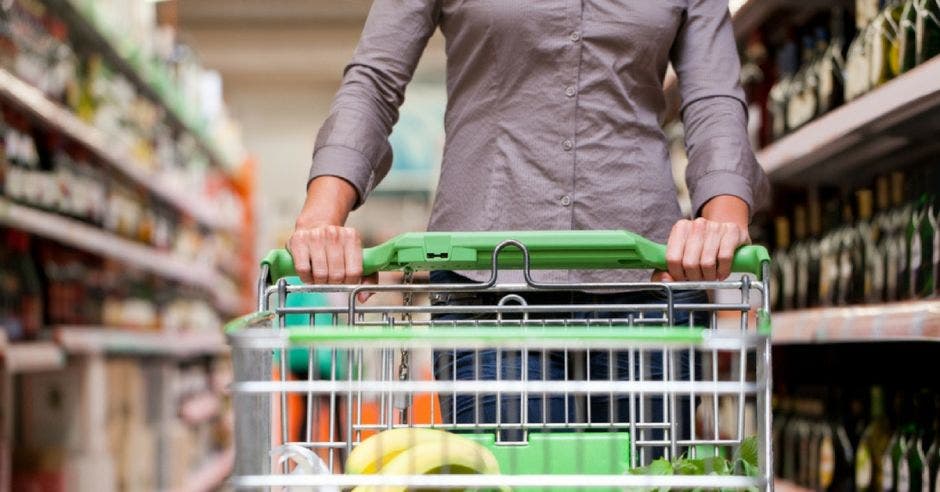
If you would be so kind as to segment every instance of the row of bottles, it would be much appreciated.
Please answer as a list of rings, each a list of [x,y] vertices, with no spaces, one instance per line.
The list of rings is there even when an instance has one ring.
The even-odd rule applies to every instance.
[[[0,329],[12,340],[42,338],[42,327],[64,325],[108,326],[116,328],[177,331],[218,329],[222,321],[209,301],[200,293],[112,262],[13,230],[0,228]]]
[[[940,53],[940,0],[856,0],[853,8],[841,1],[795,25],[781,24],[776,16],[770,23],[751,33],[742,53],[742,77],[749,102],[751,138],[756,149],[765,146],[846,102],[850,101],[925,62]]]
[[[231,189],[216,186],[222,178],[220,170],[210,165],[210,159],[197,143],[192,133],[176,131],[161,105],[142,94],[131,81],[108,65],[94,46],[84,46],[71,36],[67,25],[41,0],[12,0],[0,3],[0,66],[44,92],[48,98],[71,110],[75,115],[100,131],[110,142],[120,144],[133,158],[127,161],[139,166],[159,180],[202,202],[228,221],[233,222],[242,218],[242,207]],[[215,73],[190,77],[181,75],[182,79],[191,79],[187,93],[198,93],[200,87],[212,87],[211,81],[219,79]],[[221,100],[221,88],[213,89],[212,102],[206,102],[205,107],[216,113],[224,113],[224,105]],[[165,58],[182,58],[183,48],[178,48],[173,43],[160,51],[174,52]],[[203,73],[187,65],[177,69],[182,74]],[[202,104],[179,105],[188,112],[203,108]],[[225,135],[231,133],[219,128],[216,134]],[[143,8],[153,10],[155,5],[148,3]],[[125,5],[140,3],[136,0],[132,2],[119,2]]]
[[[870,389],[867,413],[862,397],[830,389],[826,400],[818,397],[821,392],[775,398],[775,409],[772,435],[775,454],[774,469],[775,475],[807,488],[823,491],[874,491],[897,492],[937,490],[940,477],[940,396],[925,388],[913,391],[895,390],[892,407],[888,407],[884,388],[877,386]]]
[[[43,133],[31,127],[29,120],[13,110],[0,106],[3,111],[0,120],[0,194],[23,204],[75,218],[133,240],[142,242],[162,250],[176,251],[175,240],[181,236],[203,236],[198,227],[181,217],[167,206],[152,200],[140,189],[109,178],[109,170],[98,164],[94,156],[55,133]]]
[[[798,309],[811,307],[884,302],[937,296],[938,264],[940,260],[940,203],[938,195],[940,174],[929,165],[907,173],[897,172],[876,177],[873,187],[864,187],[850,192],[824,187],[777,194],[780,211],[774,219],[772,233],[775,243],[771,301],[777,310]]]

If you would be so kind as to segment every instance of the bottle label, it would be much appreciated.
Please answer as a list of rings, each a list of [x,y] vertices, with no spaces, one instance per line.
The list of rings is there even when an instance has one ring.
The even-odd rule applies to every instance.
[[[867,447],[860,447],[856,457],[856,485],[857,489],[863,489],[867,488],[871,485],[872,473],[872,457]]]
[[[910,491],[910,469],[906,458],[902,455],[901,461],[898,468],[898,476],[897,491]]]
[[[832,484],[835,468],[835,454],[831,436],[825,436],[821,439],[819,451],[819,469],[818,474],[819,480],[819,488],[825,490]]]
[[[889,491],[893,490],[894,466],[893,468],[892,454],[890,448],[885,452],[885,454],[882,459],[881,468],[881,480],[882,484],[881,486],[883,491]]]
[[[917,288],[917,277],[922,264],[922,243],[921,236],[917,230],[911,237],[910,270],[908,271],[910,292],[916,292]]]

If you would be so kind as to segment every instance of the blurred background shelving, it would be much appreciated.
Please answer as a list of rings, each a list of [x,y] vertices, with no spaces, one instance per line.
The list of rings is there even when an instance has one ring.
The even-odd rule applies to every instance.
[[[253,162],[243,145],[238,126],[227,113],[220,74],[205,68],[190,48],[178,40],[178,27],[168,6],[146,1],[17,0],[0,4],[0,265],[2,342],[0,349],[0,490],[213,490],[222,484],[233,464],[230,405],[224,388],[231,379],[229,356],[221,330],[222,321],[251,309],[253,293],[248,279],[254,268]]]
[[[366,18],[371,0],[12,0],[0,3],[0,319],[0,491],[39,486],[54,490],[213,490],[232,468],[229,402],[223,389],[232,376],[221,322],[252,309],[258,252],[283,245],[302,202],[310,151]],[[940,391],[921,365],[940,354],[940,308],[937,294],[940,90],[940,3],[921,0],[730,0],[729,6],[742,64],[752,146],[773,184],[773,206],[754,218],[751,238],[774,249],[773,316],[781,490],[821,489],[818,469],[800,469],[784,441],[844,426],[855,450],[881,392],[885,408],[899,395],[911,400],[923,390]],[[350,220],[371,245],[403,231],[424,229],[433,199],[443,139],[445,56],[439,32],[427,44],[391,139],[395,160],[391,174]],[[677,189],[688,211],[676,78],[666,75],[666,133],[670,138]],[[886,409],[895,429],[913,413]],[[838,388],[845,407],[818,388]],[[833,480],[844,479],[847,467],[837,463]]]

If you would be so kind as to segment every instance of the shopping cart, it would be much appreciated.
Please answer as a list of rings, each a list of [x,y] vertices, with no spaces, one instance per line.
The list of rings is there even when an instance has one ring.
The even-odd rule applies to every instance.
[[[363,252],[364,272],[403,271],[402,283],[394,285],[303,285],[286,281],[295,272],[288,252],[276,249],[262,261],[258,311],[230,323],[226,330],[233,351],[236,464],[231,484],[237,488],[332,490],[360,486],[403,488],[553,488],[772,489],[768,253],[759,245],[740,248],[733,261],[733,271],[752,274],[733,281],[715,282],[547,284],[533,280],[534,269],[664,269],[665,247],[626,231],[408,233]],[[381,432],[399,428],[442,429],[483,446],[498,463],[498,472],[468,473],[466,468],[441,466],[423,475],[417,466],[402,474],[345,470],[344,463],[362,441]],[[490,270],[488,282],[439,284],[417,281],[415,273],[435,270]],[[645,291],[654,301],[629,296],[614,304],[591,301],[591,293]],[[335,306],[304,306],[296,300],[308,292],[333,293]],[[502,282],[500,271],[521,270],[523,282]],[[369,304],[357,303],[357,292],[375,292]],[[618,368],[598,375],[597,358]],[[742,463],[742,448],[752,448],[751,466]],[[471,372],[457,368],[457,359],[471,362]],[[553,376],[545,364],[561,366]]]

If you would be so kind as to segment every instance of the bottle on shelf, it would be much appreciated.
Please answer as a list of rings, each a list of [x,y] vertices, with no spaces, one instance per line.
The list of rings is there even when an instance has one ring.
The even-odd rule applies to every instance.
[[[833,190],[826,190],[827,194],[823,194],[823,190],[818,190],[824,197],[822,206],[823,222],[822,229],[824,233],[819,243],[819,271],[818,304],[822,306],[833,306],[838,302],[839,269],[839,254],[841,243],[841,212],[842,208],[838,192]]]
[[[870,39],[871,45],[871,57],[869,79],[869,84],[872,89],[884,84],[894,76],[895,72],[892,68],[892,53],[896,53],[895,48],[899,32],[900,20],[903,4],[897,0],[881,0],[881,11],[872,23],[871,28],[873,32]]]
[[[881,284],[876,286],[881,292],[881,301],[889,302],[897,298],[898,252],[896,244],[897,225],[891,205],[891,183],[889,175],[881,175],[876,178],[875,187],[875,198],[877,210],[873,222],[877,231],[877,240],[876,247],[880,255],[880,269],[882,273]]]
[[[839,237],[838,264],[837,305],[845,305],[854,301],[855,295],[854,285],[859,276],[865,272],[859,272],[854,268],[861,263],[857,258],[860,254],[858,236],[854,228],[854,217],[850,200],[842,200],[842,219],[844,226],[835,232]]]
[[[830,39],[825,39],[826,34],[824,30],[817,31],[817,36],[823,36],[823,40],[817,39],[817,46],[825,46],[825,50],[819,59],[817,70],[818,88],[818,112],[820,116],[843,104],[845,93],[845,44],[844,9],[839,6],[831,8],[830,17]]]
[[[891,436],[890,424],[885,413],[883,389],[879,386],[871,387],[870,406],[870,422],[863,433],[856,451],[855,460],[855,478],[856,490],[862,492],[879,491],[882,485],[882,466],[881,459],[888,447]]]
[[[935,274],[939,247],[938,246],[938,223],[937,206],[936,173],[929,165],[924,170],[921,180],[923,188],[919,198],[918,212],[919,216],[919,228],[921,255],[919,268],[912,272],[912,280],[914,284],[914,291],[912,297],[925,298],[932,296],[935,292],[936,286],[936,278]]]
[[[773,302],[777,309],[784,310],[792,309],[795,289],[794,269],[792,260],[789,253],[790,245],[790,230],[789,219],[784,216],[780,216],[775,219],[775,236],[776,248],[774,252],[774,260],[772,264],[774,281],[771,285]]]
[[[38,269],[32,254],[32,237],[22,232],[9,229],[0,229],[3,240],[0,250],[0,299],[0,327],[10,340],[35,339],[43,326],[43,291]]]
[[[837,389],[829,393],[826,416],[825,420],[820,427],[821,437],[818,446],[818,480],[810,487],[819,490],[831,492],[850,492],[854,490],[854,455],[848,432],[843,422],[843,413],[838,410],[843,407],[842,392]]]
[[[845,100],[850,101],[860,96],[871,89],[870,78],[873,44],[872,39],[876,31],[871,23],[877,15],[877,0],[855,0],[855,23],[857,35],[850,45],[846,58],[846,65]]]
[[[807,211],[805,206],[801,205],[797,205],[794,209],[793,221],[793,229],[796,241],[791,250],[791,260],[793,263],[795,284],[794,299],[793,304],[796,309],[805,309],[808,305],[808,299],[810,268],[810,249],[809,240],[807,236]]]
[[[925,459],[926,459],[929,488],[928,491],[937,491],[940,486],[940,392],[935,392],[933,398],[931,416],[931,439],[932,443],[927,451]]]
[[[915,31],[916,41],[916,63],[919,64],[923,63],[940,53],[940,0],[921,0],[920,7],[917,13],[917,18]]]
[[[894,396],[894,403],[893,420],[900,424],[892,433],[886,449],[880,458],[882,474],[881,479],[881,491],[886,492],[899,492],[898,479],[900,464],[903,460],[907,450],[908,438],[915,432],[914,425],[910,420],[911,408],[907,403],[906,396],[903,391],[897,390]]]
[[[873,220],[873,192],[869,189],[861,189],[856,192],[859,218],[857,229],[860,240],[859,254],[855,256],[858,261],[853,267],[853,271],[857,271],[861,274],[857,280],[855,299],[870,303],[882,302],[883,296],[884,273],[883,268],[883,253],[878,247],[880,232],[878,223]]]
[[[787,128],[791,131],[797,129],[811,120],[818,112],[817,98],[818,94],[818,82],[814,60],[816,55],[815,44],[813,36],[805,35],[801,41],[800,68],[789,86],[789,95],[787,103]]]
[[[910,279],[911,247],[911,225],[913,220],[914,206],[908,199],[906,173],[896,172],[891,174],[892,186],[892,204],[895,210],[895,216],[897,261],[897,279],[896,283],[897,295],[893,300],[900,300],[908,298],[911,287]]]
[[[791,86],[794,82],[796,72],[798,68],[799,50],[796,44],[792,39],[788,39],[778,51],[776,57],[778,79],[771,89],[769,95],[770,112],[772,121],[772,129],[771,134],[773,140],[778,140],[787,134],[790,130],[787,120],[789,103],[789,99],[791,95]]]
[[[923,0],[904,0],[901,9],[898,27],[898,36],[892,46],[891,57],[891,65],[892,71],[895,76],[899,75],[908,71],[916,66],[916,50],[917,46],[916,37],[917,18],[919,9],[918,4]]]

